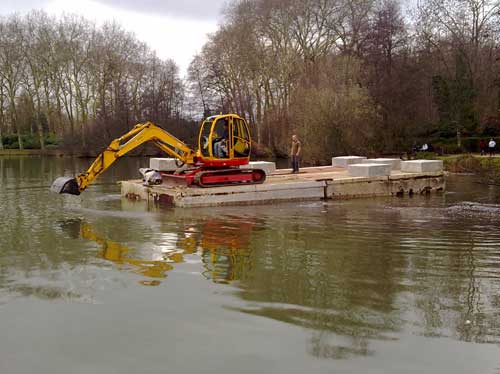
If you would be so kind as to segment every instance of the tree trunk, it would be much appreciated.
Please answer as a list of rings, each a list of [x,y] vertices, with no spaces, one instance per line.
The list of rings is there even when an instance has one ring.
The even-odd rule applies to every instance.
[[[20,129],[19,124],[17,120],[17,115],[15,103],[15,99],[11,99],[11,109],[10,113],[11,121],[14,125],[15,126],[18,140],[18,146],[19,150],[23,150],[24,148]]]
[[[43,129],[42,123],[41,102],[40,96],[38,92],[38,90],[35,95],[37,102],[36,106],[37,118],[37,128],[41,150],[44,151],[45,149],[45,145]]]
[[[49,91],[48,82],[44,80],[44,92],[45,104],[47,108],[47,129],[50,134],[50,132],[54,133],[55,131],[54,125],[52,119],[53,112],[52,109],[52,105],[50,101],[50,95]]]
[[[82,107],[82,111],[81,116],[82,114],[81,123],[81,137],[82,147],[85,148],[87,144],[86,143],[86,130],[85,128],[87,124],[88,118],[88,116],[86,112],[83,108],[83,105]]]
[[[3,128],[5,120],[4,105],[3,87],[0,81],[0,150],[4,150],[3,139]]]
[[[255,90],[256,102],[256,120],[257,138],[257,142],[260,143],[261,141],[261,135],[262,115],[262,109],[261,96],[260,87],[256,87],[258,88]]]
[[[56,100],[57,112],[58,122],[58,126],[60,130],[63,137],[65,137],[66,133],[66,131],[65,127],[63,123],[63,118],[61,101],[59,97],[59,93],[57,91],[55,94]]]
[[[4,123],[3,116],[3,110],[0,114],[0,150],[2,150],[4,149],[3,140],[3,132],[2,134],[3,126],[3,121]]]

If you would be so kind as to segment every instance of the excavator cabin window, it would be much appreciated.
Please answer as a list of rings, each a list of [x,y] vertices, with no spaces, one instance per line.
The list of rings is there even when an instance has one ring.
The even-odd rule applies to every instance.
[[[229,118],[219,118],[213,127],[212,140],[212,151],[213,157],[220,158],[228,158],[230,155],[231,140],[229,136],[230,132],[229,125]]]
[[[234,157],[237,158],[248,157],[250,153],[250,141],[248,129],[246,124],[244,120],[237,118],[233,119],[233,143]]]
[[[211,156],[210,151],[210,136],[212,125],[212,121],[211,121],[207,119],[203,122],[202,127],[200,133],[200,142],[199,147],[201,150],[202,155],[205,157],[209,157]]]

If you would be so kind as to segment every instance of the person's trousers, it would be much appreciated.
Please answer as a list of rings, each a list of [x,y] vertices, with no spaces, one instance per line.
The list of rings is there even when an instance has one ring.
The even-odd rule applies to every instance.
[[[292,156],[292,166],[293,172],[298,172],[299,170],[299,156]]]

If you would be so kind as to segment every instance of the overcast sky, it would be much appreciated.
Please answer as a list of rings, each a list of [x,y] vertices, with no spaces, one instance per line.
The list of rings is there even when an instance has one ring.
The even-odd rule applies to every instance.
[[[125,29],[134,32],[139,40],[146,42],[151,48],[155,50],[160,58],[172,58],[181,67],[181,75],[185,73],[190,62],[195,53],[199,52],[206,40],[206,34],[216,30],[222,9],[227,0],[0,0],[0,14],[4,15],[16,12],[23,14],[33,9],[41,9],[50,14],[57,15],[64,13],[75,13],[98,23],[114,20],[121,24]]]

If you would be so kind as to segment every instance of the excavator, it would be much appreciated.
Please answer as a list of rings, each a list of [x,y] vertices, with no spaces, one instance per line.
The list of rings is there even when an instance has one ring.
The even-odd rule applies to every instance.
[[[247,184],[259,184],[265,182],[266,174],[262,169],[240,168],[240,166],[248,164],[250,159],[251,141],[249,129],[245,120],[236,114],[222,114],[205,118],[201,124],[198,139],[198,149],[195,151],[186,144],[165,130],[151,122],[138,124],[131,130],[119,138],[113,140],[105,150],[96,158],[87,171],[73,178],[69,177],[59,177],[52,183],[51,190],[55,192],[79,195],[118,159],[144,143],[151,142],[168,155],[176,159],[177,170],[172,173],[161,173],[161,177],[151,179],[154,184],[162,183],[163,179],[173,180],[176,184],[183,183],[188,186],[211,187]]]

